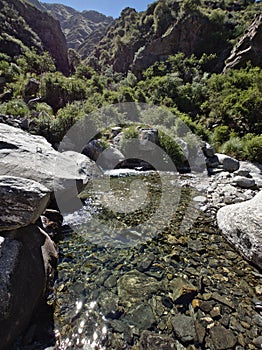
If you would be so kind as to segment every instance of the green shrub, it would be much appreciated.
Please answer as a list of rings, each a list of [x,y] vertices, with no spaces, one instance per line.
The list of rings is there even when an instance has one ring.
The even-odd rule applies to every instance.
[[[185,158],[183,152],[180,145],[175,141],[176,140],[161,130],[159,130],[159,144],[163,151],[169,156],[176,166],[180,166],[184,164]]]
[[[126,128],[123,130],[125,140],[126,139],[137,139],[139,135],[139,131],[137,126],[135,125],[131,125],[130,127]]]
[[[228,140],[230,136],[230,130],[228,126],[224,125],[220,126],[218,126],[214,128],[213,134],[212,136],[212,140],[215,146],[218,146],[222,144]]]
[[[256,162],[260,164],[262,164],[262,135],[259,135],[247,140],[245,144],[245,155],[249,161],[250,160],[252,162]]]
[[[13,100],[8,102],[1,105],[0,106],[0,113],[8,115],[10,115],[18,117],[26,117],[30,116],[30,111],[28,107],[24,101],[19,99],[15,99]]]
[[[242,139],[238,137],[232,137],[227,141],[220,147],[219,148],[219,152],[222,153],[226,154],[233,157],[241,160],[245,158],[244,145],[244,143]]]

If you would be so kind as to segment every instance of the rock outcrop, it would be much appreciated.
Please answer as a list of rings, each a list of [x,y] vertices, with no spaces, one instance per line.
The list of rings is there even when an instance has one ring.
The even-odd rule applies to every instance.
[[[17,177],[4,176],[0,176],[0,195],[1,199],[0,206],[0,231],[11,230],[27,226],[31,223],[35,223],[36,221],[45,209],[48,203],[50,197],[49,190],[45,187],[34,181]]]
[[[68,152],[60,153],[54,150],[50,144],[42,137],[32,135],[20,129],[12,127],[8,125],[0,123],[0,175],[21,177],[33,180],[48,188],[50,192],[67,188],[74,185],[76,180],[87,182],[93,163],[85,156],[72,151]]]
[[[55,61],[58,70],[62,71],[65,74],[69,74],[69,65],[67,55],[67,49],[66,40],[58,21],[53,18],[48,12],[42,12],[34,6],[20,0],[0,0],[0,7],[1,11],[5,12],[5,17],[0,26],[4,34],[1,38],[1,52],[4,52],[11,56],[15,56],[20,55],[25,46],[29,48],[34,47],[39,52],[44,51],[48,51]]]
[[[217,219],[218,225],[226,239],[236,247],[248,260],[256,265],[262,270],[262,232],[261,228],[262,216],[262,191],[260,191],[253,199],[240,203],[230,205],[220,209],[217,214]]]
[[[0,238],[0,249],[1,253],[0,262],[0,296],[1,300],[0,311],[0,335],[1,349],[6,350],[10,349],[13,343],[17,338],[27,327],[35,309],[43,299],[46,290],[53,277],[53,273],[57,258],[56,248],[50,238],[40,229],[34,225],[14,231],[2,232]],[[13,212],[15,215],[15,207]]]
[[[245,66],[249,60],[253,66],[262,66],[262,14],[258,14],[253,22],[248,29],[240,39],[233,49],[228,59],[226,60],[225,65],[224,72],[231,68],[240,68]]]
[[[72,151],[68,151],[62,154],[54,150],[51,146],[43,137],[31,135],[21,129],[0,123],[0,193],[1,199],[0,210],[0,296],[1,300],[0,311],[0,338],[1,350],[7,350],[11,348],[15,340],[25,331],[29,324],[32,316],[36,309],[43,301],[53,279],[57,255],[55,245],[46,232],[54,234],[57,227],[55,221],[62,222],[61,215],[55,211],[45,211],[54,192],[57,191],[62,202],[65,195],[72,194],[72,188],[76,188],[73,194],[77,195],[77,182],[87,182],[91,174],[92,162],[85,156]],[[45,210],[41,223],[40,216]]]

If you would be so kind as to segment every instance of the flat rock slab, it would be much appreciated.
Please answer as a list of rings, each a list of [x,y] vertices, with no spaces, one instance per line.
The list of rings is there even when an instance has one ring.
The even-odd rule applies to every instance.
[[[0,231],[11,230],[26,226],[36,221],[45,209],[49,200],[50,194],[48,188],[34,181],[17,177],[5,176],[0,176]]]
[[[236,247],[246,259],[253,263],[262,269],[262,190],[253,199],[244,202],[226,206],[220,209],[217,214],[217,219],[218,225],[226,239]]]
[[[4,175],[20,177],[31,179],[36,181],[47,187],[51,191],[58,190],[62,190],[66,188],[72,187],[72,183],[76,180],[81,180],[86,182],[90,176],[92,165],[94,168],[94,163],[85,156],[79,153],[71,151],[60,153],[53,149],[44,137],[32,135],[20,129],[1,123],[0,124],[0,175]]]

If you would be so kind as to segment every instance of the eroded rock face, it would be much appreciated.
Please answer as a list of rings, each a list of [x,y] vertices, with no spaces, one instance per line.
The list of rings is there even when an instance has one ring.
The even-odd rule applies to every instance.
[[[0,195],[1,199],[0,204],[0,231],[11,230],[26,226],[36,221],[45,209],[49,200],[50,194],[47,188],[32,180],[15,177],[0,176]]]
[[[244,202],[226,206],[220,209],[217,214],[217,219],[218,225],[226,239],[231,243],[250,261],[262,269],[262,232],[261,228],[262,216],[262,190],[253,199]]]
[[[0,248],[1,252],[0,263],[0,297],[1,301],[0,312],[0,339],[1,349],[9,349],[13,341],[25,330],[29,323],[33,312],[38,304],[41,300],[52,278],[53,268],[56,263],[57,255],[54,245],[50,238],[40,229],[33,225],[14,231],[9,231],[9,233],[2,233]]]
[[[90,175],[91,168],[93,165],[92,161],[83,155],[72,151],[61,153],[55,151],[49,143],[43,137],[31,135],[17,128],[12,127],[8,125],[0,123],[0,175],[22,177],[36,181],[48,188],[50,192],[57,190],[61,190],[75,186],[75,181],[78,180],[86,182]]]
[[[233,49],[229,57],[226,61],[226,66],[225,64],[224,72],[231,68],[240,68],[245,66],[246,62],[250,61],[253,66],[262,66],[262,14],[258,14],[253,22],[248,29],[240,39],[236,45]]]

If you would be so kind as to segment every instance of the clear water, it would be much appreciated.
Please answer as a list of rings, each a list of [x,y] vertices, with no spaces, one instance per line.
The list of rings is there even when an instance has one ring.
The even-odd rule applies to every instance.
[[[110,177],[88,185],[81,197],[85,202],[83,208],[77,212],[68,214],[65,220],[66,224],[63,235],[58,243],[60,259],[58,267],[58,275],[50,301],[55,307],[55,322],[57,345],[58,349],[136,349],[144,324],[136,324],[132,319],[134,310],[132,302],[124,299],[121,290],[121,278],[131,271],[139,270],[148,281],[155,281],[163,286],[155,293],[146,293],[142,299],[136,300],[135,305],[151,305],[154,313],[154,321],[149,328],[156,333],[169,334],[168,319],[177,311],[175,307],[164,307],[164,312],[157,311],[156,305],[158,298],[170,297],[169,281],[178,276],[184,276],[197,287],[201,276],[210,280],[210,285],[206,287],[205,293],[217,292],[231,298],[242,310],[252,310],[252,298],[247,289],[251,289],[258,283],[254,274],[255,269],[246,262],[227,244],[218,231],[213,218],[202,213],[197,207],[193,199],[198,193],[193,189],[180,187],[181,181],[176,174],[167,174],[163,175],[149,172],[130,176]],[[147,283],[142,279],[134,288],[147,288]]]

